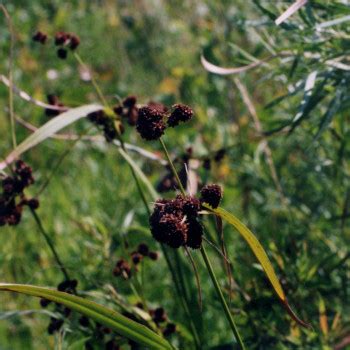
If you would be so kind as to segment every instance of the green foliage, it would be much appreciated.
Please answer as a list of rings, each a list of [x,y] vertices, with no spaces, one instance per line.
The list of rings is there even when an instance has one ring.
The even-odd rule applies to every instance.
[[[279,27],[273,22],[293,1],[134,1],[30,1],[3,1],[10,15],[15,33],[13,70],[14,84],[35,99],[46,102],[46,94],[57,94],[65,105],[72,107],[102,103],[71,52],[66,60],[59,60],[51,40],[58,30],[77,33],[82,41],[77,51],[91,70],[110,106],[132,93],[142,105],[152,100],[170,105],[179,102],[189,104],[195,111],[195,118],[189,123],[166,131],[165,140],[172,159],[181,158],[190,146],[200,165],[196,171],[202,182],[219,183],[224,187],[223,208],[240,218],[254,232],[266,251],[289,301],[301,318],[313,324],[312,330],[298,328],[285,312],[245,242],[227,224],[223,224],[223,235],[228,257],[232,264],[232,284],[221,252],[221,241],[213,215],[205,218],[206,237],[220,249],[206,247],[214,269],[240,333],[248,349],[330,349],[343,341],[350,327],[349,309],[350,169],[349,88],[350,84],[349,39],[349,4],[345,1],[312,0]],[[152,329],[149,313],[134,306],[144,299],[149,309],[163,307],[178,331],[167,340],[179,349],[192,349],[199,340],[203,349],[235,348],[232,335],[199,252],[192,252],[199,274],[203,297],[203,310],[199,308],[194,273],[185,254],[160,247],[149,234],[148,214],[142,202],[130,168],[139,175],[149,208],[154,200],[151,190],[168,171],[161,162],[149,159],[137,151],[124,151],[99,139],[64,140],[49,139],[24,153],[22,158],[33,167],[36,182],[29,190],[28,197],[39,194],[40,206],[37,212],[70,276],[77,278],[80,295],[118,312],[131,314]],[[3,349],[82,349],[87,341],[94,340],[95,349],[103,349],[104,345],[95,334],[80,326],[75,312],[65,320],[61,331],[50,337],[46,331],[50,318],[59,315],[54,308],[42,309],[36,299],[8,293],[1,293],[0,342]],[[62,273],[29,211],[24,211],[21,223],[15,227],[0,227],[0,281],[55,287],[63,280]],[[142,241],[161,256],[156,262],[145,258],[131,281],[112,275],[117,259],[127,259]],[[0,108],[1,162],[13,151],[8,113],[8,88],[0,82]],[[282,55],[242,74],[224,77],[206,72],[200,62],[202,52],[208,61],[222,67],[240,67],[276,54]],[[14,95],[15,116],[39,128],[49,120],[42,109]],[[1,14],[0,73],[8,77],[10,39],[6,19]],[[145,143],[126,122],[125,141],[144,150],[161,154],[161,147],[157,142]],[[101,135],[85,118],[59,133]],[[238,87],[236,77],[245,88],[263,129],[257,130],[249,104]],[[47,33],[51,42],[43,47],[30,39],[37,29]],[[214,156],[219,149],[227,150],[222,161],[212,161],[210,170],[202,168],[203,160]],[[32,133],[16,122],[18,145]],[[185,308],[178,294],[187,296]],[[271,160],[276,171],[277,181],[272,172]],[[266,141],[271,152],[271,159],[266,151]],[[167,259],[175,269],[169,272]],[[129,349],[125,341],[121,348]]]

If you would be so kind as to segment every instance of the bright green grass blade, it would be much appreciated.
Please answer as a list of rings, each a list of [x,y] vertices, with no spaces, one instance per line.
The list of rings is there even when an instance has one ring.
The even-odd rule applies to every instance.
[[[289,304],[283,289],[271,263],[262,245],[251,231],[237,218],[233,215],[222,208],[213,209],[212,207],[205,203],[202,205],[209,210],[222,218],[235,227],[248,244],[262,267],[274,290],[286,309],[289,314],[296,322],[305,327],[310,327],[309,325],[297,317],[295,313],[292,310]]]
[[[84,315],[110,328],[119,334],[125,337],[145,346],[149,349],[161,350],[166,349],[173,349],[171,345],[164,339],[146,327],[136,322],[131,320],[115,311],[109,309],[96,303],[77,296],[47,288],[29,285],[15,284],[0,283],[0,291],[5,291],[16,292],[28,295],[44,298],[63,305]]]
[[[6,157],[5,161],[0,163],[0,170],[4,169],[8,165],[26,151],[42,142],[64,128],[78,120],[85,117],[89,114],[103,109],[103,107],[99,105],[93,104],[95,105],[86,105],[76,108],[71,109],[63,113],[47,122],[27,138],[20,144]]]

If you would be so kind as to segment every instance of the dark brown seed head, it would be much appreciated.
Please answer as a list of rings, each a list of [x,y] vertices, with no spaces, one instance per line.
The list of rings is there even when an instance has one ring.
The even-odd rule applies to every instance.
[[[3,191],[6,196],[10,196],[14,193],[16,186],[16,180],[12,177],[8,176],[2,180],[2,185]]]
[[[69,37],[68,37],[67,33],[63,32],[57,32],[55,35],[55,44],[56,46],[60,46],[64,44],[65,44]]]
[[[113,271],[113,275],[116,276],[121,276],[125,278],[130,278],[131,274],[131,270],[130,266],[126,260],[122,259],[121,259],[119,260],[118,260]]]
[[[200,248],[202,243],[203,229],[202,225],[201,225],[197,219],[193,218],[189,220],[188,221],[188,231],[187,246],[193,249],[198,249]]]
[[[158,324],[166,321],[167,320],[167,316],[165,312],[164,308],[160,307],[158,308],[157,308],[151,312],[152,318],[154,322]]]
[[[159,253],[155,252],[151,251],[152,252],[149,252],[148,256],[151,260],[155,261],[158,260],[159,255],[157,254]]]
[[[143,255],[142,255],[138,252],[133,252],[131,255],[132,260],[135,265],[139,264],[142,260],[143,259]]]
[[[40,42],[41,44],[45,44],[47,40],[47,35],[41,32],[42,31],[37,31],[33,36],[33,38],[32,36],[33,41]]]
[[[197,216],[201,206],[200,202],[197,198],[189,196],[183,197],[185,196],[179,195],[178,195],[175,200],[177,202],[177,206],[181,208],[183,214],[191,217],[193,216]]]
[[[143,243],[142,243],[140,244],[139,245],[137,251],[143,256],[147,256],[149,252],[149,248],[147,244]]]
[[[157,110],[158,111],[163,114],[167,113],[168,111],[168,109],[164,104],[152,101],[151,100],[148,104],[148,107],[150,107]]]
[[[79,322],[81,326],[86,327],[88,327],[90,323],[88,318],[85,316],[83,316],[79,318]]]
[[[61,59],[65,59],[67,58],[67,54],[68,54],[66,49],[62,48],[59,48],[57,51],[57,56]]]
[[[166,327],[163,331],[163,335],[166,337],[167,337],[176,332],[176,325],[173,323],[167,323]]]
[[[136,128],[142,138],[146,140],[156,140],[160,138],[164,133],[166,126],[163,121],[163,114],[154,109],[147,106],[139,109],[138,112],[138,119],[136,124]]]
[[[80,40],[78,36],[74,35],[71,35],[69,46],[69,47],[71,50],[75,50],[79,45],[80,44]]]
[[[168,245],[173,248],[178,248],[186,244],[187,238],[187,224],[183,221],[181,217],[176,216],[172,214],[165,214],[161,219],[159,223],[159,230],[161,231],[164,238],[164,242]]]
[[[181,122],[185,122],[190,120],[193,116],[193,111],[189,106],[182,104],[177,104],[173,106],[173,111],[169,117],[168,120],[168,124],[170,127],[174,127],[178,125]]]
[[[121,116],[123,113],[123,106],[119,105],[115,105],[113,108],[114,113],[117,115]]]
[[[201,202],[209,204],[214,209],[218,207],[220,202],[222,198],[222,190],[220,186],[215,184],[211,184],[213,185],[208,185],[204,186],[201,190]]]
[[[226,150],[225,149],[221,149],[217,151],[215,155],[214,160],[217,162],[219,162],[224,158],[226,154]]]
[[[33,199],[29,199],[26,203],[29,207],[30,208],[34,210],[38,209],[40,204],[39,205],[39,200],[36,198],[31,198]]]
[[[40,305],[41,307],[46,308],[51,302],[50,300],[43,298],[41,298],[40,301]]]
[[[131,95],[127,97],[126,97],[123,102],[123,106],[127,108],[129,108],[134,107],[137,101],[137,100],[136,96]]]

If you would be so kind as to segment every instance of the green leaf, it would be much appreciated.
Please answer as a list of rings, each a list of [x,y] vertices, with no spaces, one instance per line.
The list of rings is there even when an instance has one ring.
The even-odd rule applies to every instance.
[[[294,320],[301,325],[308,328],[309,325],[297,317],[291,308],[287,300],[286,296],[277,276],[271,263],[262,245],[251,231],[237,218],[233,215],[222,208],[213,209],[212,207],[205,203],[204,202],[203,206],[208,209],[212,212],[219,216],[233,226],[238,231],[248,244],[262,267],[274,290],[281,301],[285,307],[287,311]]]
[[[122,315],[115,311],[109,309],[96,303],[74,295],[47,288],[29,285],[15,284],[0,283],[0,291],[6,291],[15,292],[38,297],[44,298],[63,305],[82,314],[111,329],[120,335],[125,337],[145,346],[149,349],[173,349],[171,345],[164,339],[146,327]]]
[[[5,161],[0,163],[0,170],[4,169],[9,164],[12,162],[22,154],[45,140],[53,135],[62,129],[80,119],[85,117],[89,114],[97,111],[103,109],[102,105],[97,105],[87,105],[72,109],[69,110],[52,119],[37,130],[27,138],[20,144],[6,157]]]

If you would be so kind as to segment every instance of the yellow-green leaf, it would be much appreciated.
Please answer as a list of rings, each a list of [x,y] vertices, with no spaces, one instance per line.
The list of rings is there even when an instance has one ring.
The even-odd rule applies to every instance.
[[[287,300],[286,296],[277,276],[271,263],[262,245],[251,231],[237,218],[233,215],[222,208],[218,208],[214,209],[208,204],[204,203],[203,206],[223,219],[235,227],[240,234],[245,240],[248,244],[262,267],[274,290],[279,298],[282,302],[288,313],[296,322],[305,327],[309,327],[309,325],[297,317],[295,313],[292,310]]]

